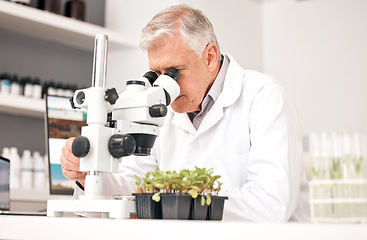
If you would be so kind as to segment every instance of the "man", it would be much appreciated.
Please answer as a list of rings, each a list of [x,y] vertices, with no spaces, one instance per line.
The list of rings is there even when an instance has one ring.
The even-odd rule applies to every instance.
[[[227,195],[230,199],[225,204],[223,219],[239,219],[258,222],[273,221],[307,221],[309,216],[307,197],[308,188],[303,172],[301,135],[295,112],[288,95],[271,77],[257,72],[242,69],[229,54],[221,54],[212,25],[202,12],[183,5],[178,5],[166,9],[156,15],[143,30],[140,47],[148,53],[149,67],[158,74],[162,74],[169,68],[173,67],[179,70],[180,96],[171,104],[171,108],[165,119],[165,124],[161,129],[152,151],[152,155],[148,157],[135,157],[133,164],[122,167],[119,174],[104,174],[105,195],[130,195],[133,189],[134,175],[142,175],[158,167],[162,170],[177,170],[198,167],[214,168],[215,174],[221,175],[222,195]],[[74,195],[77,199],[83,192],[80,187],[84,186],[85,173],[79,172],[79,160],[70,152],[73,139],[69,139],[63,149],[61,160],[64,176],[79,183]]]

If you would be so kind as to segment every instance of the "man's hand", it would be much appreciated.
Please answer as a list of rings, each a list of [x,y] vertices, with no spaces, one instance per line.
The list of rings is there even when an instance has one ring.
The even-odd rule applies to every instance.
[[[77,181],[84,187],[86,172],[80,172],[79,169],[80,162],[80,158],[75,157],[72,152],[72,144],[75,138],[73,137],[74,138],[69,138],[66,142],[65,146],[62,149],[62,154],[60,159],[63,175],[67,178],[74,181]]]

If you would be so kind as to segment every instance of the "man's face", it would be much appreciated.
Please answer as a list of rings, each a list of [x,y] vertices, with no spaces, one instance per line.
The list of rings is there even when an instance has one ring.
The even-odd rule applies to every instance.
[[[171,106],[174,111],[180,113],[199,111],[201,108],[201,103],[213,81],[207,67],[207,62],[205,57],[198,58],[195,52],[184,43],[181,38],[176,36],[171,39],[168,43],[161,47],[148,50],[149,67],[159,75],[164,73],[166,69],[174,67],[179,70],[180,77],[178,83],[180,87],[180,93],[176,100],[172,102]]]

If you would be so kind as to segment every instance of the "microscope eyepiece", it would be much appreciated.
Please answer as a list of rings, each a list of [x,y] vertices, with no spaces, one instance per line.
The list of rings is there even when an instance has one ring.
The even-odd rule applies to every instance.
[[[145,77],[149,81],[152,86],[153,84],[158,77],[158,75],[153,71],[149,71],[147,72],[142,76]]]
[[[153,87],[157,87],[158,86],[163,88],[165,95],[166,101],[165,103],[167,107],[173,101],[176,99],[180,92],[180,88],[177,82],[178,81],[180,76],[178,70],[175,68],[168,68],[163,75],[160,75],[154,83]]]
[[[128,80],[126,83],[126,85],[140,85],[145,86],[145,82],[144,81],[136,80]]]
[[[179,77],[179,73],[177,69],[175,68],[170,68],[166,70],[164,74],[165,75],[167,75],[172,78],[177,82],[178,81],[180,76]]]

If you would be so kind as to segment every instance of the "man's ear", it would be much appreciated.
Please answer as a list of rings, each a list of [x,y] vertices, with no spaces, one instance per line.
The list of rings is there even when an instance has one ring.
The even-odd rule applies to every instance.
[[[206,54],[204,55],[206,58],[206,62],[208,69],[209,72],[213,72],[215,70],[219,63],[219,52],[217,44],[211,43],[207,45],[204,52]]]

